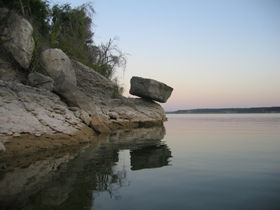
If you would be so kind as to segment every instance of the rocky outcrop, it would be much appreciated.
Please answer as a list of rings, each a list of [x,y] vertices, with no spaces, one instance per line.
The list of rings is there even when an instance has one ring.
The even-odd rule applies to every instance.
[[[73,84],[76,85],[76,75],[70,60],[66,54],[62,51],[62,50],[54,48],[56,49],[49,49],[45,50],[41,53],[40,58],[42,65],[44,68],[51,76],[54,80],[56,85],[62,74],[68,77]]]
[[[85,125],[80,118],[76,117],[74,113],[70,111],[67,105],[61,101],[59,97],[53,93],[43,89],[34,88],[22,84],[11,82],[0,81],[0,141],[5,147],[9,142],[13,143],[15,139],[23,137],[27,134],[31,134],[31,136],[40,137],[46,134],[50,136],[62,136],[60,135],[68,136],[69,142],[72,136],[80,141],[90,141],[94,133],[92,129]]]
[[[91,101],[78,89],[77,88],[67,76],[63,75],[62,74],[54,87],[54,91],[58,94],[63,97],[69,106],[73,106],[78,107],[84,110],[89,114],[93,114],[97,112],[97,109],[94,103]]]
[[[85,111],[90,115],[92,119],[90,123],[90,126],[96,131],[99,133],[110,133],[111,131],[106,124],[106,120],[107,118],[102,116],[102,113],[101,113],[99,108],[88,98],[71,82],[69,78],[62,73],[57,83],[57,85],[55,85],[54,90],[56,92],[64,98],[69,105],[77,106]]]
[[[54,81],[51,77],[43,75],[37,72],[33,72],[28,75],[28,80],[31,86],[40,88],[45,89],[49,91],[53,91],[54,88],[53,83],[54,85]]]
[[[12,12],[10,13],[8,9],[4,8],[0,8],[0,21],[6,21],[0,28],[0,38],[4,41],[3,45],[8,52],[12,54],[14,58],[24,69],[28,69],[32,58],[32,54],[35,46],[35,43],[32,36],[33,28],[31,24],[27,20],[20,16]]]
[[[164,109],[158,104],[150,100],[139,98],[138,99],[121,97],[114,99],[111,95],[118,90],[118,85],[106,78],[101,75],[93,70],[76,61],[72,60],[72,64],[75,70],[77,77],[77,86],[81,92],[85,94],[100,110],[103,115],[103,120],[108,123],[108,125],[112,130],[117,129],[127,128],[128,127],[133,128],[141,126],[156,125],[163,124],[164,121],[166,121],[166,117]],[[106,116],[104,119],[104,115]]]
[[[159,82],[155,80],[138,77],[132,77],[130,82],[131,82],[130,94],[138,96],[144,98],[164,103],[167,101],[171,94],[173,90],[174,89],[170,87],[163,83]]]
[[[77,76],[77,86],[81,92],[85,94],[99,109],[98,112],[102,114],[103,121],[105,121],[111,129],[111,130],[125,128],[129,127],[133,128],[141,126],[155,125],[162,124],[166,119],[165,112],[163,108],[158,104],[150,100],[139,98],[135,99],[131,98],[120,97],[116,99],[112,98],[112,93],[118,91],[118,86],[114,83],[108,79],[99,74],[93,70],[76,61],[72,60],[73,65]]]
[[[103,112],[107,114],[110,118],[109,122],[112,129],[119,129],[128,127],[132,128],[141,127],[145,127],[158,125],[162,125],[165,120],[166,122],[166,117],[164,109],[157,103],[153,102],[153,101],[140,98],[122,98],[113,100],[105,106],[103,108]]]
[[[117,129],[128,129],[158,125],[162,125],[166,118],[165,112],[161,106],[152,100],[166,101],[173,89],[166,85],[152,80],[147,80],[147,89],[150,96],[138,94],[141,98],[126,98],[118,95],[118,85],[77,61],[69,59],[66,54],[59,49],[46,49],[40,55],[40,62],[45,70],[39,71],[45,75],[36,72],[30,73],[21,69],[10,57],[10,52],[26,70],[28,68],[33,50],[30,38],[32,31],[31,25],[25,19],[13,14],[7,18],[17,22],[0,28],[1,37],[5,45],[0,45],[0,51],[5,50],[9,53],[0,53],[0,157],[5,150],[4,156],[10,156],[14,154],[21,154],[73,144],[80,142],[87,142],[92,140],[93,136],[99,133],[110,133]],[[1,19],[7,10],[2,10]],[[22,31],[27,31],[26,35],[20,35]],[[11,39],[4,39],[7,33]],[[17,39],[23,39],[19,45]],[[25,50],[25,54],[20,53]],[[13,27],[17,26],[17,30]]]
[[[17,69],[17,65],[13,65],[13,59],[10,58],[7,52],[4,48],[5,47],[0,45],[0,78],[1,80],[18,82],[21,83],[25,84],[27,83],[27,79],[26,78],[28,74],[28,72],[27,71],[23,71],[18,68]]]
[[[106,78],[92,69],[75,60],[71,60],[76,74],[77,82],[77,87],[91,100],[98,106],[102,106],[102,103],[104,106],[104,100],[111,100],[113,93],[118,91],[118,85],[110,80]]]

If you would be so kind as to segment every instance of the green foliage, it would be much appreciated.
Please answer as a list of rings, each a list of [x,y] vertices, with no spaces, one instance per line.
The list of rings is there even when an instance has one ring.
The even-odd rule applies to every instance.
[[[118,78],[117,77],[113,79],[113,83],[114,81],[116,83],[118,87],[117,91],[113,91],[112,96],[111,96],[113,99],[118,98],[122,96],[124,92],[124,87],[120,85],[119,84]]]
[[[120,86],[118,90],[119,95],[122,96],[124,92],[124,87]]]
[[[126,65],[127,60],[126,57],[127,54],[124,53],[120,50],[119,49],[115,43],[118,39],[116,36],[114,39],[110,39],[108,43],[104,44],[101,44],[98,49],[96,57],[95,66],[96,71],[100,73],[106,77],[111,79],[113,76],[117,68],[122,67],[124,72]]]
[[[47,0],[28,0],[24,1],[18,0],[1,0],[0,7],[5,7],[16,12],[16,13],[20,14],[26,18],[33,23],[34,21],[38,27],[40,32],[43,33],[47,33],[48,29],[48,23],[50,11],[49,6],[49,4]]]
[[[63,5],[54,5],[52,9],[51,18],[52,20],[50,36],[50,40],[52,47],[56,47],[61,49],[74,59],[81,61],[89,65],[85,56],[84,56],[87,49],[87,45],[93,43],[92,38],[93,34],[91,30],[92,21],[90,17],[94,14],[94,10],[89,4],[85,4],[78,8],[72,9],[68,3]]]
[[[50,11],[48,1],[38,0],[27,0],[23,1],[15,0],[1,0],[0,7],[4,7],[9,9],[6,20],[10,16],[11,12],[15,12],[20,15],[24,16],[33,26],[33,38],[35,42],[35,47],[29,69],[31,71],[36,71],[39,66],[39,57],[41,46],[44,44],[48,45],[46,40],[49,32],[49,19]],[[5,26],[6,21],[2,19],[0,26],[1,27]]]
[[[34,30],[33,37],[35,44],[35,48],[33,52],[31,63],[29,69],[32,71],[37,71],[38,68],[40,64],[40,56],[39,58],[40,53],[39,46],[40,42],[38,40],[39,37],[37,32],[35,31],[37,30]]]
[[[97,46],[93,43],[92,18],[95,12],[91,4],[87,3],[73,9],[70,4],[54,5],[51,9],[47,0],[0,0],[0,7],[5,7],[12,10],[28,19],[31,23],[33,25],[34,31],[33,37],[36,45],[31,64],[30,70],[35,71],[39,66],[39,57],[40,51],[48,47],[59,48],[72,58],[79,61],[92,68],[107,78],[111,79],[118,68],[122,67],[124,72],[126,64],[126,55],[120,51],[115,43],[116,38],[110,39],[108,43]]]
[[[118,86],[118,91],[113,91],[111,98],[115,99],[121,97],[122,96],[124,92],[124,88],[120,86],[119,88]]]

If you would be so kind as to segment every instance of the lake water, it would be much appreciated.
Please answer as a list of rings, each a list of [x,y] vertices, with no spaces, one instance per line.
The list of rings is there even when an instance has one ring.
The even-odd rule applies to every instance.
[[[206,209],[221,210],[280,210],[280,114],[198,114],[176,115],[168,114],[168,120],[163,127],[118,131],[108,136],[100,136],[90,145],[82,145],[74,150],[69,151],[65,149],[45,154],[44,158],[40,157],[29,157],[19,160],[6,161],[7,169],[0,172],[0,209],[90,209],[137,210],[158,209],[162,210],[179,209],[202,210]]]

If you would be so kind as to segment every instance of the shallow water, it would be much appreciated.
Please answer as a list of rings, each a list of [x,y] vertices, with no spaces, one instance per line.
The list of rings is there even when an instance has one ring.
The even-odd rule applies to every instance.
[[[164,127],[119,131],[109,136],[100,136],[92,145],[86,145],[71,152],[58,152],[43,159],[30,158],[23,163],[16,160],[6,161],[7,169],[0,172],[0,209],[142,209],[241,209],[252,210],[261,209],[276,210],[280,209],[280,114],[199,114],[189,115],[167,115],[168,119]]]

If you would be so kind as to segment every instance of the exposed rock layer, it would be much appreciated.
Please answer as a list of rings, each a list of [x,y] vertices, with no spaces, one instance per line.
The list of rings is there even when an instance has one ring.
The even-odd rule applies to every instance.
[[[162,125],[166,119],[164,109],[158,104],[150,100],[139,98],[135,99],[122,97],[116,97],[118,92],[118,85],[77,61],[71,60],[59,49],[48,49],[41,52],[40,61],[45,70],[44,75],[34,72],[21,71],[28,68],[31,60],[34,44],[32,37],[32,27],[30,23],[16,14],[12,14],[7,20],[15,23],[1,25],[0,34],[4,44],[0,46],[0,52],[9,52],[0,54],[0,157],[23,154],[46,149],[55,148],[64,145],[70,145],[75,143],[91,141],[95,133],[108,133],[118,129],[145,127],[155,125]],[[0,18],[2,18],[8,10],[0,9]],[[158,101],[168,100],[165,94],[164,99],[160,98]],[[149,80],[150,87],[155,83]],[[155,100],[153,95],[150,99]],[[7,39],[7,35],[12,39]]]
[[[53,91],[54,88],[53,83],[54,85],[54,80],[50,77],[43,75],[37,72],[31,72],[28,76],[28,80],[31,86],[40,88],[45,89],[49,91]]]
[[[69,138],[69,143],[71,138],[75,138],[79,141],[86,142],[92,140],[92,136],[94,135],[94,131],[82,122],[80,118],[76,117],[72,111],[70,111],[65,103],[61,101],[59,97],[53,93],[46,90],[23,85],[18,83],[2,81],[0,80],[0,143],[5,146],[3,150],[8,146],[14,144],[19,139],[27,139],[36,137],[39,142],[42,135],[48,135],[50,139],[57,138]],[[29,147],[34,147],[34,144],[30,143]],[[7,156],[10,151],[6,151]],[[30,133],[29,137],[25,135]],[[27,150],[29,149],[25,148],[23,149]]]

